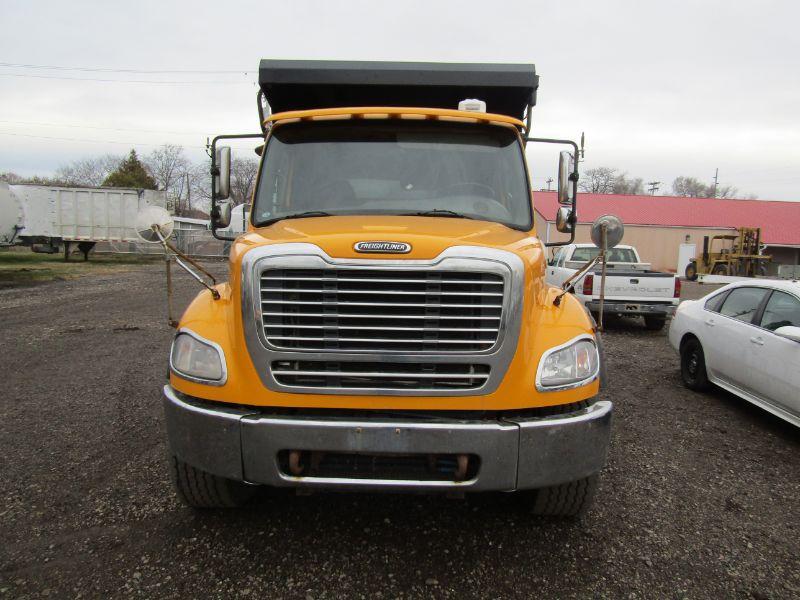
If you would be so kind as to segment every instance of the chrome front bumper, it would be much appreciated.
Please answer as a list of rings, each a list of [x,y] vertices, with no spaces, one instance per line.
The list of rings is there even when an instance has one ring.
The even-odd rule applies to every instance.
[[[612,402],[599,401],[585,409],[562,415],[538,418],[469,421],[440,418],[418,419],[314,417],[272,415],[242,407],[227,407],[199,402],[165,386],[163,393],[167,432],[172,453],[185,462],[210,473],[239,481],[285,487],[323,487],[361,489],[460,489],[466,491],[509,491],[550,486],[583,478],[597,472],[605,465],[610,436]],[[345,453],[390,454],[469,454],[479,457],[479,467],[474,476],[464,481],[293,476],[283,471],[278,460],[279,452],[293,449]]]

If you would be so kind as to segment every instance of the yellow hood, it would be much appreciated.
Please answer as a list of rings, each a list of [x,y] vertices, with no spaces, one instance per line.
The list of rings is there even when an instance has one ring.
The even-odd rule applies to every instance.
[[[312,243],[323,249],[328,255],[338,258],[368,258],[385,259],[399,256],[392,254],[372,253],[368,254],[358,253],[354,250],[354,244],[363,241],[405,242],[411,245],[411,251],[401,257],[409,259],[432,259],[449,247],[460,245],[484,246],[509,250],[518,253],[529,252],[540,245],[533,232],[523,232],[492,222],[456,218],[399,216],[334,216],[283,220],[267,227],[252,230],[239,240],[237,251],[243,252],[255,245],[299,242]]]

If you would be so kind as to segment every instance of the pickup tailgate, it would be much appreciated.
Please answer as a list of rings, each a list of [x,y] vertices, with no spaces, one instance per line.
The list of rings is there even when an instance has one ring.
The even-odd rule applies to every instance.
[[[670,300],[674,297],[675,281],[675,275],[667,273],[643,273],[632,272],[628,273],[606,273],[605,299],[611,301],[618,300],[629,301]],[[601,274],[595,271],[593,279],[593,287],[592,296],[599,298],[601,283]]]

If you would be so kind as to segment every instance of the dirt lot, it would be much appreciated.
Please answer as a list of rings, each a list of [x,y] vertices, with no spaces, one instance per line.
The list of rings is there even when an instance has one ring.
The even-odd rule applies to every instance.
[[[665,333],[652,334],[633,321],[613,323],[606,335],[611,385],[604,395],[616,403],[613,444],[595,507],[581,522],[532,519],[507,494],[460,501],[424,496],[321,495],[263,498],[249,509],[231,512],[195,512],[177,503],[168,476],[159,390],[164,381],[171,330],[166,326],[162,270],[152,265],[114,273],[0,291],[0,352],[4,386],[0,412],[2,490],[0,515],[0,597],[188,597],[333,598],[466,597],[787,598],[800,596],[800,431],[724,392],[701,395],[684,390]],[[198,288],[182,276],[178,282],[179,301],[186,303]],[[696,296],[708,290],[689,284],[685,294]]]

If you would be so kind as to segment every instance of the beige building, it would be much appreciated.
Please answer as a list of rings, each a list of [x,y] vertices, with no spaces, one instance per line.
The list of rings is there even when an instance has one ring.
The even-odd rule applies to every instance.
[[[616,214],[625,223],[625,236],[622,243],[635,246],[644,262],[651,263],[654,269],[683,273],[687,262],[703,250],[703,237],[733,233],[737,227],[761,227],[765,253],[773,255],[772,273],[776,270],[778,264],[800,264],[800,202],[782,202],[751,200],[731,200],[661,196],[618,195],[580,193],[578,199],[579,222],[576,232],[576,243],[588,243],[591,222],[602,214]],[[558,206],[555,192],[534,192],[535,219],[539,236],[546,241],[561,241],[569,238],[555,229],[555,217]]]

